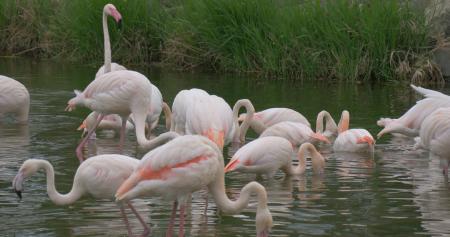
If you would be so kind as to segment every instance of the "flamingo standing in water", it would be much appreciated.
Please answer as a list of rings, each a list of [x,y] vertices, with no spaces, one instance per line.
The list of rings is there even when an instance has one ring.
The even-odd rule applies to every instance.
[[[17,121],[22,124],[26,124],[28,121],[29,110],[30,104],[30,98],[29,93],[25,86],[19,82],[11,78],[4,76],[0,75],[0,118],[6,114],[14,114]]]
[[[297,157],[299,162],[298,167],[292,166],[292,155],[294,152],[293,148],[290,142],[284,138],[268,136],[266,137],[259,138],[248,143],[238,150],[231,159],[225,168],[225,172],[236,171],[246,173],[266,174],[270,179],[280,169],[288,175],[296,175],[303,174],[306,169],[306,163],[305,152],[308,151],[312,156],[312,165],[314,173],[323,173],[325,165],[325,159],[316,149],[311,143],[304,143],[300,146]]]
[[[126,123],[130,114],[133,113],[134,118],[137,141],[140,147],[144,149],[149,142],[145,135],[145,122],[151,102],[151,82],[143,75],[135,71],[123,70],[107,73],[97,78],[90,83],[83,92],[75,91],[76,96],[68,101],[67,111],[71,111],[78,106],[84,106],[94,111],[99,113],[98,118],[92,129],[88,132],[87,136],[81,141],[76,150],[77,156],[81,162],[83,161],[82,152],[82,148],[105,115],[112,114],[118,114],[122,119],[122,126],[120,134],[120,147],[122,147],[124,142]]]
[[[107,21],[107,16],[112,16],[119,26],[120,26],[122,18],[121,14],[119,12],[113,4],[106,4],[103,9],[102,25],[103,25],[104,47],[104,65],[102,65],[99,69],[96,74],[96,78],[104,74],[112,71],[125,70],[127,69],[123,66],[119,64],[115,63],[111,63],[111,50],[109,33]]]
[[[13,187],[19,198],[22,198],[23,184],[24,180],[30,177],[42,169],[45,170],[47,177],[47,190],[50,200],[57,205],[70,205],[85,195],[89,195],[97,199],[114,199],[114,196],[119,187],[130,175],[139,163],[139,160],[124,155],[109,154],[111,155],[100,155],[92,157],[80,165],[77,170],[74,179],[71,191],[66,194],[60,194],[55,187],[55,176],[53,167],[48,161],[39,159],[28,159],[22,165],[18,173],[13,180]],[[131,204],[127,202],[128,206],[136,216],[144,228],[143,236],[149,235],[150,229],[142,218]],[[120,210],[128,230],[128,235],[133,236],[123,206],[120,204]]]
[[[300,113],[292,109],[286,108],[268,108],[270,109],[263,110],[255,113],[250,121],[250,126],[257,134],[261,134],[264,130],[273,125],[280,122],[288,121],[302,123],[311,128],[311,126],[307,119]],[[242,113],[239,117],[239,121],[244,121],[247,115]]]
[[[177,206],[177,200],[180,204],[180,221],[179,236],[184,236],[184,222],[185,202],[190,194],[207,186],[215,201],[219,209],[226,213],[238,213],[248,205],[249,200],[251,193],[256,193],[258,197],[258,201],[256,217],[256,228],[258,237],[266,237],[272,225],[272,217],[267,205],[267,194],[263,186],[256,182],[252,182],[246,185],[242,190],[238,200],[234,201],[229,200],[225,193],[224,173],[223,169],[224,165],[222,152],[215,143],[202,136],[196,135],[186,135],[178,137],[146,154],[142,159],[131,176],[121,185],[116,194],[116,201],[121,202],[144,196],[161,196],[167,200],[175,200],[173,207],[172,216],[166,236],[171,236],[173,229]]]
[[[432,156],[436,156],[440,158],[440,162],[443,169],[443,174],[447,176],[448,174],[448,169],[450,162],[450,108],[440,108],[428,116],[423,122],[420,131],[420,138],[416,145],[416,148],[421,148],[428,149]]]
[[[375,141],[369,132],[365,129],[349,129],[349,122],[350,116],[348,110],[343,110],[340,121],[338,127],[339,134],[334,143],[333,148],[334,151],[353,152],[358,152],[365,151],[374,152],[374,147]]]
[[[275,136],[282,137],[290,141],[293,146],[297,147],[304,143],[308,142],[312,143],[321,141],[323,142],[330,143],[330,141],[323,135],[319,133],[314,133],[311,128],[306,125],[302,123],[286,121],[282,122],[273,125],[265,130],[260,136],[260,138],[268,136]]]
[[[180,91],[175,98],[172,107],[172,119],[171,130],[183,134],[198,134],[207,137],[216,143],[222,149],[224,145],[233,142],[244,142],[246,133],[248,129],[248,124],[254,111],[254,108],[249,100],[239,100],[231,110],[230,106],[222,98],[215,95],[209,95],[206,91],[199,89],[192,89]],[[239,109],[244,106],[249,116],[239,127],[237,116]]]
[[[386,133],[401,134],[408,136],[414,137],[419,135],[420,127],[425,118],[433,112],[439,108],[446,107],[450,107],[450,97],[442,93],[424,88],[411,85],[414,90],[425,97],[424,99],[417,101],[415,105],[409,109],[406,113],[399,118],[395,119],[386,118],[382,118],[377,121],[378,126],[385,127],[378,133],[377,137],[379,138]]]

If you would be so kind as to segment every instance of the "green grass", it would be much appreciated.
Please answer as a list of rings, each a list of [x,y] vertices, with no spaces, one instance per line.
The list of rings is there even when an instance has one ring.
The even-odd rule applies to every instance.
[[[423,12],[414,10],[404,1],[387,1],[383,0],[361,1],[338,0],[332,1],[306,0],[301,2],[292,0],[190,0],[179,1],[133,0],[111,1],[123,15],[124,28],[119,32],[113,21],[109,20],[113,60],[122,64],[144,64],[159,63],[183,70],[201,69],[222,72],[247,72],[280,78],[298,78],[354,81],[359,80],[389,80],[396,79],[395,69],[399,62],[391,62],[391,53],[408,52],[412,55],[426,55],[431,46],[428,29]],[[99,64],[103,61],[103,43],[101,15],[104,4],[110,1],[90,0],[68,1],[24,1],[4,0],[0,5],[0,52],[11,55],[24,52],[36,57],[54,57]],[[4,34],[13,30],[21,32],[26,37]],[[21,10],[33,13],[28,18],[20,15]],[[415,56],[408,59],[412,61],[420,57]]]

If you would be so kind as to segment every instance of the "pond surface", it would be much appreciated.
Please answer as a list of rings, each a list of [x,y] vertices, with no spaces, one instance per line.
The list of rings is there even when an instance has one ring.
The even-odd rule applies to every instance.
[[[430,160],[427,153],[413,151],[413,139],[393,138],[389,135],[377,141],[375,154],[373,158],[366,154],[338,154],[325,147],[322,151],[329,158],[324,176],[314,176],[310,170],[303,176],[284,178],[282,174],[277,174],[275,180],[258,180],[267,188],[274,225],[270,236],[448,236],[450,232],[450,194],[448,180],[444,178],[439,167],[439,160]],[[75,149],[80,139],[80,132],[75,130],[89,111],[82,108],[70,113],[64,111],[67,102],[73,95],[73,89],[82,89],[92,80],[97,68],[54,62],[37,62],[20,59],[0,59],[0,74],[12,77],[20,81],[29,89],[31,96],[31,112],[28,126],[20,126],[8,121],[0,126],[0,236],[123,236],[127,233],[118,208],[112,201],[99,201],[86,197],[69,206],[56,206],[47,197],[45,175],[41,172],[25,182],[25,190],[21,202],[12,191],[11,182],[20,166],[28,158],[48,159],[55,167],[57,188],[62,194],[70,191],[73,176],[79,164],[75,156]],[[398,117],[419,99],[406,85],[361,85],[329,84],[325,82],[288,82],[257,80],[243,76],[228,75],[180,73],[167,73],[154,70],[134,68],[144,73],[161,90],[165,101],[171,104],[176,93],[183,89],[198,87],[223,97],[230,104],[241,98],[249,98],[257,110],[273,107],[288,107],[299,111],[314,124],[316,114],[325,108],[337,119],[344,108],[351,112],[351,127],[364,127],[374,135],[379,131],[375,121],[380,117]],[[186,236],[254,236],[255,205],[251,206],[238,215],[228,216],[220,215],[211,199],[204,216],[204,191],[194,194],[187,212]],[[167,228],[172,204],[160,199],[136,200],[135,205],[152,228],[152,236],[163,236]],[[90,155],[118,152],[118,138],[106,133],[98,133],[96,142],[88,147]],[[236,197],[243,186],[250,181],[255,180],[255,176],[232,173],[226,175],[228,196]],[[124,150],[125,155],[141,158],[143,154],[137,148],[133,133],[129,133]],[[137,220],[129,215],[136,234],[142,230]],[[164,131],[163,120],[159,121],[158,133]],[[252,139],[257,136],[250,132],[247,138]],[[449,93],[450,88],[442,88],[444,92]]]

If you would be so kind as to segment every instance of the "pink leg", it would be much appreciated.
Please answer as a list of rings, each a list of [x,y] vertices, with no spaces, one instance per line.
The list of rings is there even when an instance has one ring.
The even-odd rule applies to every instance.
[[[185,212],[186,204],[184,203],[182,203],[180,207],[180,215],[179,213],[180,217],[179,228],[179,233],[178,237],[184,237],[184,230],[185,216]]]
[[[120,206],[120,210],[125,223],[127,228],[128,234],[128,236],[132,236],[132,234],[128,219],[124,210],[123,206]]]
[[[77,147],[76,150],[76,154],[81,164],[83,161],[83,157],[82,150],[85,144],[88,140],[92,134],[93,133],[94,133],[97,127],[100,122],[104,117],[105,116],[104,114],[100,114],[97,118],[97,120],[96,122],[90,131],[88,131],[87,137],[86,135]]]
[[[209,195],[208,190],[205,197],[205,202],[204,215],[206,216],[207,215],[208,203],[209,199]]]
[[[176,214],[176,210],[178,205],[177,201],[174,201],[172,210],[171,217],[168,228],[166,233],[166,237],[171,237],[173,232],[174,223]]]
[[[123,152],[123,148],[125,140],[126,122],[127,124],[128,116],[124,117],[120,117],[122,118],[122,126],[120,132],[120,139],[119,148],[121,154]]]
[[[144,231],[142,235],[143,236],[148,236],[150,233],[150,229],[142,218],[129,201],[127,204],[128,206],[132,211],[138,219],[139,221],[142,225],[144,229]]]

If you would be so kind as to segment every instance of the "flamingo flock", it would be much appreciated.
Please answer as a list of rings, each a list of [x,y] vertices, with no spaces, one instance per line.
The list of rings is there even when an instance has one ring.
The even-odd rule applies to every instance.
[[[310,166],[315,176],[325,174],[327,160],[320,152],[320,146],[330,146],[336,152],[364,152],[373,153],[375,149],[375,140],[367,130],[360,128],[350,128],[350,113],[344,109],[338,125],[328,111],[321,111],[316,118],[316,131],[312,130],[311,125],[301,113],[288,108],[271,108],[257,112],[249,99],[240,99],[232,107],[221,97],[196,88],[182,90],[175,97],[171,108],[165,103],[161,92],[145,75],[111,62],[111,51],[107,21],[109,15],[119,24],[123,18],[114,5],[106,4],[103,10],[104,62],[89,85],[82,91],[75,90],[75,97],[68,101],[66,110],[71,111],[78,107],[86,107],[92,111],[79,127],[85,135],[74,151],[80,163],[75,175],[71,192],[62,195],[56,190],[53,166],[44,159],[29,159],[23,163],[13,181],[13,187],[18,196],[22,199],[24,181],[42,169],[47,174],[47,192],[51,201],[57,205],[68,205],[88,194],[99,200],[106,198],[116,202],[122,213],[129,237],[133,235],[124,208],[128,206],[144,228],[143,236],[151,235],[151,230],[130,201],[137,198],[161,197],[174,203],[166,236],[172,236],[177,211],[179,211],[179,221],[178,236],[184,236],[186,206],[191,194],[206,187],[219,209],[225,214],[239,213],[249,205],[250,195],[256,194],[258,203],[256,209],[256,237],[268,237],[273,224],[266,188],[254,180],[243,187],[237,200],[230,200],[225,191],[225,174],[231,175],[235,172],[253,173],[272,179],[279,170],[288,175],[305,175],[308,165],[306,153],[311,157]],[[398,119],[382,118],[376,123],[383,128],[378,134],[378,138],[388,133],[416,137],[416,148],[429,150],[430,154],[440,157],[444,174],[447,175],[450,162],[450,97],[439,92],[419,87],[411,87],[425,97]],[[119,149],[125,144],[125,132],[134,130],[138,146],[148,152],[140,159],[118,154],[98,155],[85,159],[83,152],[87,140],[95,138],[96,129],[114,130],[120,134]],[[19,123],[27,123],[30,104],[29,92],[20,82],[0,75],[0,115],[13,113]],[[165,115],[167,131],[154,138],[150,136],[152,130],[157,126],[161,112]],[[223,153],[224,147],[231,144],[240,147],[227,163]],[[250,128],[260,137],[246,144],[246,134]],[[298,165],[293,164],[293,158],[298,159]],[[241,108],[245,108],[245,113],[239,114]]]

